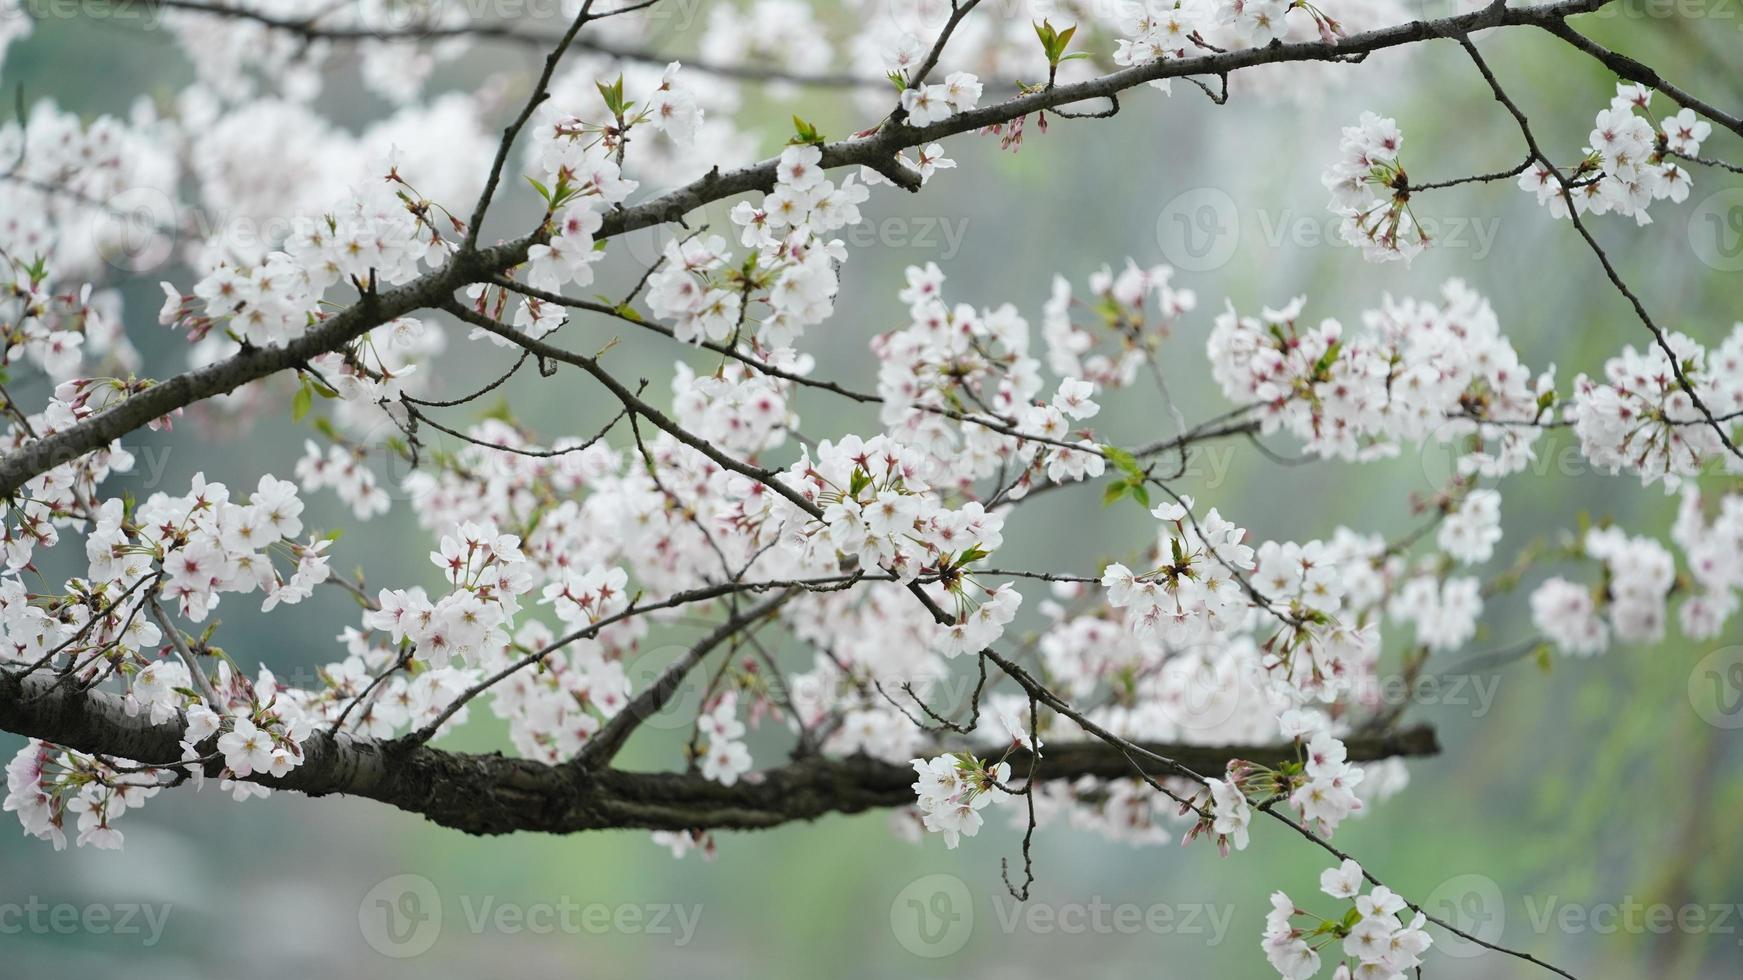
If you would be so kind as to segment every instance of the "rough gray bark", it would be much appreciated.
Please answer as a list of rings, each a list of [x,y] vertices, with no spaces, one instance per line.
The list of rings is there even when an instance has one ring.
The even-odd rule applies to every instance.
[[[256,774],[253,783],[318,796],[340,794],[371,799],[425,817],[438,825],[482,835],[529,831],[560,833],[613,828],[682,830],[767,828],[835,813],[849,814],[910,804],[914,774],[909,767],[862,757],[800,759],[725,786],[696,774],[635,772],[612,768],[593,770],[571,763],[554,765],[496,754],[460,753],[320,731],[304,742],[305,763],[281,779]],[[43,671],[20,678],[0,671],[0,729],[78,750],[155,765],[180,761],[181,718],[154,725],[145,715],[129,716],[119,696],[100,691],[83,692]],[[1098,741],[1046,745],[1039,767],[1038,779],[1117,778],[1134,775],[1133,762],[1117,748]],[[1201,773],[1221,772],[1231,758],[1272,764],[1295,757],[1293,746],[1142,745]],[[1378,736],[1355,735],[1345,741],[1352,761],[1437,754],[1438,745],[1432,728],[1419,727]],[[1029,757],[1019,750],[1010,757],[1014,773],[1027,773]]]

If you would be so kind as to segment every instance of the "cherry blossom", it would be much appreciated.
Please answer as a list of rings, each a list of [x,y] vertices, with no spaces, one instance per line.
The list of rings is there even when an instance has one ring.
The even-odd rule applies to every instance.
[[[1673,88],[1674,115],[1629,65],[1571,160],[1534,132],[1468,38],[1475,29],[1561,25],[1572,6],[1504,7],[1366,34],[1417,15],[1391,0],[1069,4],[1036,24],[941,0],[850,0],[838,19],[791,0],[714,5],[679,61],[651,10],[578,8],[567,38],[529,79],[509,69],[462,91],[439,81],[486,36],[450,4],[405,11],[289,0],[275,7],[182,5],[159,13],[192,81],[178,94],[86,120],[44,99],[0,127],[0,358],[6,365],[0,633],[0,667],[25,746],[8,764],[5,808],[51,846],[121,847],[120,818],[166,790],[257,800],[288,786],[352,790],[474,832],[649,826],[674,856],[731,845],[725,831],[889,804],[899,837],[954,849],[995,819],[1019,828],[1028,883],[1031,832],[1053,822],[1133,845],[1206,839],[1227,858],[1278,821],[1340,856],[1319,887],[1346,907],[1323,919],[1275,892],[1261,948],[1284,978],[1407,976],[1431,947],[1424,914],[1326,842],[1409,786],[1407,731],[1378,693],[1385,680],[1488,643],[1511,592],[1527,594],[1534,648],[1582,657],[1727,636],[1743,598],[1743,460],[1743,325],[1658,324],[1583,221],[1614,212],[1644,225],[1689,198],[1691,173],[1726,115]],[[1511,171],[1424,181],[1405,169],[1403,127],[1373,111],[1342,128],[1323,182],[1342,237],[1373,261],[1410,260],[1433,244],[1417,220],[1426,195],[1456,184],[1512,181],[1579,229],[1650,335],[1602,335],[1557,365],[1525,365],[1542,331],[1460,278],[1331,309],[1325,296],[1199,302],[1205,279],[1137,255],[973,286],[942,262],[913,263],[868,289],[897,303],[891,320],[842,301],[870,266],[849,249],[881,195],[950,193],[993,149],[1075,139],[1180,76],[1221,104],[1231,92],[1303,100],[1419,35],[1457,38],[1532,149]],[[1430,486],[1413,492],[1372,478],[1361,526],[1318,525],[1301,507],[1257,513],[1188,473],[1207,444],[1234,436],[1349,465],[1415,455]],[[1675,519],[1627,510],[1524,536],[1501,524],[1559,429],[1607,488],[1661,487]],[[286,404],[305,443],[277,472],[138,474],[141,446],[243,434]],[[344,601],[308,669],[235,642],[232,611],[283,623],[325,614]],[[1080,567],[1027,567],[1045,499],[1059,500],[1091,552]],[[690,735],[668,772],[625,769],[617,754],[649,718],[672,715]],[[401,517],[420,561],[398,568],[352,545],[331,521]],[[435,781],[468,778],[468,813],[440,809],[375,771],[414,762]],[[354,124],[326,117],[340,62],[388,112]],[[487,710],[508,754],[456,756],[449,735]],[[1141,533],[1098,537],[1089,514],[1130,501]],[[509,396],[553,377],[563,399],[521,416]],[[1208,407],[1177,400],[1170,380],[1200,370],[1214,386]],[[163,297],[138,310],[127,278],[151,270]],[[30,32],[30,18],[0,16],[0,54]],[[846,90],[826,116],[797,93]],[[64,718],[103,722],[69,739]],[[601,804],[576,807],[578,778]]]

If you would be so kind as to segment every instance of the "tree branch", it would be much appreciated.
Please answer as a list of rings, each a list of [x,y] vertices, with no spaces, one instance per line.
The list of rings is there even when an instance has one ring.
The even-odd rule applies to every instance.
[[[310,359],[344,346],[380,324],[438,303],[484,269],[507,267],[525,260],[527,249],[539,239],[535,236],[455,256],[447,265],[401,286],[365,296],[285,346],[244,349],[236,355],[163,381],[97,414],[0,457],[0,497],[13,496],[29,479],[105,446],[112,441],[197,402],[232,391],[248,383],[299,366]]]
[[[1432,20],[1415,21],[1328,42],[1273,43],[1264,47],[1149,62],[1082,82],[1027,94],[919,127],[892,119],[870,135],[824,144],[821,163],[824,167],[871,166],[911,191],[919,188],[919,175],[892,162],[903,149],[1015,119],[1030,112],[1108,96],[1156,79],[1224,73],[1267,64],[1308,61],[1342,62],[1353,56],[1435,38],[1462,38],[1476,31],[1509,26],[1546,27],[1572,15],[1598,10],[1611,0],[1563,0],[1535,7],[1513,8],[1498,3],[1471,13]],[[463,283],[487,278],[525,261],[527,248],[543,239],[540,234],[474,252],[462,250],[444,267],[385,293],[369,295],[284,347],[247,350],[231,358],[170,379],[106,411],[0,458],[0,497],[11,496],[32,477],[101,447],[157,418],[343,346],[379,324],[441,302]],[[702,205],[742,193],[771,190],[775,185],[777,160],[772,159],[724,173],[718,170],[636,206],[607,212],[596,240],[679,219]]]
[[[557,34],[519,29],[508,23],[471,23],[457,26],[435,25],[377,29],[343,26],[326,26],[316,23],[319,17],[298,19],[277,17],[261,11],[194,0],[153,0],[155,6],[189,13],[250,22],[309,41],[422,43],[458,38],[498,41],[548,50],[560,40]],[[755,82],[783,82],[814,87],[837,88],[866,87],[889,88],[889,80],[840,73],[800,74],[758,64],[727,64],[581,37],[573,42],[576,48],[613,59],[662,66],[679,59],[687,69],[722,77]]]
[[[338,794],[366,798],[426,817],[439,825],[483,836],[525,831],[563,833],[614,828],[683,830],[768,828],[836,813],[847,814],[911,804],[914,773],[908,766],[867,758],[808,758],[758,773],[727,786],[690,774],[595,770],[490,754],[455,753],[423,746],[407,749],[389,742],[317,731],[303,743],[304,763],[280,779],[258,772],[246,781],[317,796]],[[129,715],[120,698],[107,692],[51,689],[52,679],[34,674],[21,679],[0,671],[0,729],[82,751],[162,766],[181,763],[182,718],[154,725],[147,714]],[[1114,747],[1089,741],[1049,744],[1044,751],[1043,781],[1131,777],[1131,762]],[[1270,764],[1294,758],[1294,746],[1145,745],[1143,749],[1204,771],[1220,771],[1235,757]],[[1419,727],[1379,736],[1353,736],[1346,742],[1351,761],[1438,754],[1439,747],[1432,729]],[[1028,765],[1028,754],[1018,750],[1009,758],[1015,768]]]

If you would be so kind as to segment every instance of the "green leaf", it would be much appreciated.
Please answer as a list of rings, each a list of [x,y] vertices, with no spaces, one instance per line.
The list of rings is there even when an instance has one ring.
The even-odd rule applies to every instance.
[[[1316,364],[1314,372],[1315,376],[1322,376],[1326,374],[1339,355],[1341,348],[1341,341],[1334,341],[1328,347]]]
[[[789,141],[789,145],[821,145],[825,140],[813,124],[794,114],[792,118],[795,128],[795,137]]]
[[[1133,485],[1123,480],[1110,482],[1104,489],[1103,502],[1104,507],[1112,505],[1127,495]]]
[[[1099,447],[1104,457],[1118,469],[1129,476],[1139,480],[1143,479],[1143,471],[1136,458],[1129,452],[1114,445],[1103,445]]]
[[[1073,25],[1062,31],[1055,29],[1048,20],[1044,20],[1039,24],[1033,24],[1035,30],[1050,65],[1057,66],[1064,57],[1066,49],[1077,28]]]
[[[633,103],[625,100],[624,95],[624,80],[621,72],[616,80],[609,85],[595,81],[596,85],[609,111],[615,116],[620,118],[624,116]]]
[[[299,387],[293,399],[292,408],[292,422],[301,422],[311,409],[313,401],[313,394],[310,385],[305,381]]]
[[[856,467],[850,478],[850,497],[857,498],[862,490],[869,486],[872,481],[870,475],[863,470]]]

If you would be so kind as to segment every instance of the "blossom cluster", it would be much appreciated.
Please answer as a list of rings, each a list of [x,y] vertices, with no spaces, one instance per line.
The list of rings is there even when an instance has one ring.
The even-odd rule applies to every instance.
[[[1673,595],[1683,594],[1676,618],[1682,634],[1694,640],[1721,637],[1727,622],[1738,610],[1743,577],[1737,545],[1743,532],[1743,494],[1703,494],[1692,486],[1685,488],[1670,537],[1685,555],[1687,575],[1679,574],[1674,554],[1653,537],[1632,535],[1615,526],[1597,526],[1586,532],[1572,555],[1599,565],[1603,571],[1599,584],[1585,585],[1556,574],[1538,585],[1530,597],[1533,625],[1562,654],[1588,656],[1604,652],[1613,637],[1630,644],[1658,644],[1666,635],[1670,621],[1669,604]]]
[[[1276,42],[1318,41],[1335,45],[1345,34],[1399,21],[1402,11],[1389,0],[1360,0],[1338,4],[1335,18],[1319,5],[1303,0],[1187,0],[1169,2],[1150,2],[1110,5],[1103,15],[1120,38],[1111,59],[1123,66],[1200,56],[1206,52],[1261,47]],[[1309,99],[1335,81],[1306,65],[1283,65],[1281,71],[1263,72],[1242,81],[1269,95]],[[1169,93],[1169,78],[1148,83]]]
[[[1246,849],[1253,810],[1248,800],[1254,797],[1285,796],[1309,826],[1330,837],[1344,820],[1365,808],[1357,789],[1364,783],[1366,771],[1347,761],[1346,745],[1331,733],[1329,720],[1322,712],[1292,708],[1279,716],[1279,729],[1295,741],[1301,760],[1272,769],[1244,761],[1230,761],[1224,778],[1206,780],[1210,805],[1186,835],[1188,840],[1206,830],[1215,835],[1225,856],[1230,844],[1237,850]]]
[[[1353,907],[1345,915],[1323,918],[1301,909],[1281,890],[1272,895],[1262,946],[1271,964],[1285,980],[1306,980],[1319,972],[1321,965],[1320,951],[1336,945],[1338,966],[1332,975],[1340,980],[1358,977],[1395,978],[1410,974],[1420,966],[1422,956],[1434,943],[1426,930],[1426,914],[1417,910],[1407,923],[1401,918],[1408,908],[1405,898],[1377,883],[1364,895],[1365,875],[1359,864],[1346,857],[1339,866],[1321,873],[1320,890],[1332,898],[1351,901]],[[1318,921],[1306,926],[1295,925],[1294,919],[1304,916]]]
[[[1463,446],[1473,441],[1478,444],[1457,455],[1456,470],[1461,475],[1501,476],[1521,470],[1534,458],[1532,450],[1554,397],[1554,371],[1535,375],[1521,363],[1489,303],[1459,280],[1444,284],[1441,304],[1388,298],[1379,309],[1364,314],[1365,331],[1352,331],[1330,318],[1308,328],[1299,322],[1306,300],[1299,297],[1280,309],[1266,308],[1260,317],[1238,315],[1232,306],[1219,315],[1206,345],[1213,372],[1226,397],[1240,405],[1256,404],[1263,431],[1287,430],[1303,440],[1306,450],[1322,456],[1361,461],[1395,455],[1403,442]]]
[[[1046,384],[1032,355],[1030,326],[1012,303],[981,311],[966,303],[946,304],[943,292],[944,276],[934,263],[908,269],[900,298],[908,304],[909,326],[873,338],[871,346],[879,361],[880,417],[887,433],[928,456],[920,475],[931,484],[966,488],[1003,470],[1017,474],[1001,492],[1018,500],[1041,478],[1057,482],[1093,478],[1102,474],[1105,465],[1095,442],[1082,430],[1071,432],[1072,422],[1087,421],[1098,413],[1095,384],[1067,374],[1049,401],[1040,399]]]
[[[2,805],[5,811],[16,812],[26,835],[51,842],[57,851],[66,848],[65,817],[76,814],[77,845],[116,850],[123,844],[123,834],[112,825],[131,808],[137,808],[160,791],[163,775],[148,768],[137,772],[130,760],[106,760],[31,738],[7,765],[7,794]]]
[[[593,265],[603,257],[593,237],[603,224],[603,211],[624,201],[640,183],[623,175],[624,149],[639,125],[666,134],[676,146],[692,147],[705,115],[686,79],[680,80],[680,62],[669,63],[650,96],[639,104],[623,98],[624,77],[620,75],[614,85],[598,85],[611,121],[592,124],[580,115],[560,115],[540,127],[535,140],[538,179],[534,180],[551,210],[548,239],[529,247],[528,284],[543,291],[558,291],[568,284],[584,287],[593,282]]]
[[[919,451],[881,435],[865,440],[852,436],[809,449],[784,474],[787,485],[822,511],[820,519],[801,519],[796,504],[784,496],[770,503],[783,531],[784,543],[798,554],[844,554],[858,559],[866,568],[883,567],[910,581],[926,568],[963,567],[990,554],[1002,544],[1004,515],[972,500],[953,510],[945,505],[943,493],[935,491],[919,476],[925,459]]]
[[[1164,503],[1151,512],[1162,524],[1161,565],[1140,574],[1117,562],[1108,565],[1101,580],[1111,607],[1128,608],[1127,621],[1137,637],[1155,635],[1166,645],[1181,647],[1202,643],[1243,623],[1248,601],[1236,576],[1254,567],[1254,549],[1242,543],[1247,532],[1221,517],[1214,507],[1203,519],[1190,519],[1191,498],[1183,498],[1181,503]]]
[[[178,602],[182,615],[201,623],[226,592],[245,594],[260,590],[264,595],[263,609],[300,602],[330,575],[326,553],[331,539],[314,537],[304,544],[292,541],[303,532],[302,504],[295,484],[264,475],[246,503],[232,502],[229,489],[196,473],[187,495],[154,494],[129,515],[121,499],[107,499],[99,509],[85,548],[92,580],[132,583],[157,565],[164,595]],[[295,566],[288,580],[273,562],[271,551],[276,548]]]
[[[745,726],[736,716],[737,702],[736,694],[728,693],[709,711],[699,717],[698,726],[706,741],[701,754],[701,771],[704,777],[718,781],[725,785],[732,785],[751,767],[751,758],[744,742]]]
[[[1667,492],[1673,492],[1687,478],[1699,474],[1710,459],[1722,458],[1730,472],[1743,473],[1743,460],[1726,450],[1713,424],[1695,405],[1684,379],[1726,433],[1736,431],[1736,413],[1743,408],[1743,323],[1738,323],[1720,346],[1711,350],[1685,334],[1670,331],[1663,340],[1676,359],[1655,344],[1639,351],[1631,345],[1605,362],[1603,380],[1579,375],[1564,417],[1573,423],[1583,454],[1606,472],[1634,472],[1647,486],[1662,479]]]
[[[1501,496],[1497,490],[1486,488],[1470,490],[1446,517],[1436,535],[1436,542],[1440,550],[1464,564],[1482,563],[1489,560],[1502,536],[1501,523]]]
[[[992,801],[995,789],[1001,789],[1010,777],[1011,767],[1005,762],[989,764],[969,754],[964,753],[911,760],[918,779],[913,785],[920,814],[926,830],[941,834],[948,848],[955,849],[963,836],[975,836],[984,822],[981,812]]]
[[[533,587],[535,577],[520,549],[520,537],[498,532],[493,525],[466,523],[441,538],[439,549],[428,556],[453,589],[433,603],[420,590],[381,589],[363,624],[387,634],[392,643],[413,643],[419,659],[435,667],[446,666],[456,658],[471,666],[508,643],[508,632],[520,607],[519,598]],[[597,582],[584,577],[545,586],[544,602],[555,604],[560,619],[587,620],[606,606],[620,602],[603,576]]]
[[[7,289],[0,296],[0,363],[29,362],[56,383],[94,373],[127,375],[140,367],[140,355],[123,330],[123,303],[118,289],[92,287],[108,270],[130,271],[150,263],[165,248],[155,221],[173,221],[173,192],[181,170],[166,146],[175,129],[143,99],[126,120],[105,114],[86,123],[47,99],[36,102],[22,119],[0,122],[0,157],[8,161],[8,179],[0,182],[0,241],[5,241]],[[21,15],[6,18],[9,27],[30,19]],[[117,217],[116,209],[128,209],[128,217]]]
[[[410,660],[399,647],[375,641],[380,635],[348,626],[337,638],[347,651],[345,659],[324,664],[316,673],[321,685],[285,690],[280,696],[294,701],[319,725],[338,728],[382,740],[436,723],[478,678],[476,670],[448,667],[420,669],[413,673],[403,670]],[[463,703],[436,729],[439,734],[464,723],[470,715]]]
[[[742,245],[756,250],[743,264],[736,264],[721,235],[704,235],[667,243],[661,267],[648,279],[648,304],[654,315],[669,322],[680,339],[693,342],[708,340],[733,343],[754,336],[766,349],[786,348],[807,327],[829,317],[838,285],[836,265],[847,257],[841,240],[826,240],[819,236],[860,221],[859,206],[870,192],[850,175],[838,186],[824,176],[819,147],[808,144],[789,146],[779,159],[776,188],[757,205],[741,201],[730,214]],[[764,315],[752,318],[752,301],[766,306]]]
[[[1461,648],[1475,636],[1479,618],[1484,606],[1480,580],[1471,576],[1454,576],[1441,579],[1431,573],[1409,578],[1397,591],[1388,607],[1393,619],[1414,624],[1418,642],[1436,652]]]
[[[1089,278],[1089,297],[1078,299],[1069,281],[1057,275],[1043,310],[1042,336],[1050,369],[1061,377],[1080,378],[1106,388],[1124,388],[1133,384],[1155,348],[1172,334],[1184,316],[1197,308],[1197,296],[1192,290],[1173,286],[1174,269],[1165,265],[1142,267],[1130,258],[1118,273],[1105,266]],[[1076,314],[1087,314],[1088,323],[1078,320]]]
[[[822,441],[812,457],[810,449],[781,476],[787,486],[821,513],[814,519],[784,495],[768,502],[769,517],[780,530],[781,545],[804,563],[826,567],[837,554],[852,560],[865,570],[882,569],[907,583],[930,571],[955,599],[955,623],[939,626],[933,642],[947,656],[980,650],[997,640],[1021,603],[1021,595],[1007,585],[992,590],[974,582],[972,565],[996,551],[1003,542],[1004,515],[972,500],[953,510],[918,477],[922,455],[882,435],[866,441],[850,436],[838,442]]]
[[[923,126],[943,121],[958,113],[970,110],[977,106],[983,90],[982,84],[972,73],[958,71],[950,74],[942,84],[925,84],[906,87],[901,94],[900,103],[913,125]]]
[[[1683,633],[1692,639],[1712,639],[1721,636],[1725,622],[1738,610],[1743,589],[1743,494],[1733,492],[1718,496],[1685,490],[1677,518],[1671,530],[1671,537],[1685,553],[1687,569],[1695,587],[1694,593],[1684,600],[1679,610],[1679,624]],[[1705,513],[1708,506],[1715,511],[1710,519]]]
[[[1575,213],[1599,215],[1614,213],[1633,217],[1641,227],[1652,222],[1648,209],[1657,200],[1685,201],[1691,189],[1690,173],[1670,159],[1671,155],[1696,156],[1712,125],[1685,108],[1655,124],[1650,109],[1653,90],[1645,85],[1620,82],[1609,106],[1597,114],[1581,159],[1564,174],[1538,160],[1519,179],[1519,187],[1535,194],[1539,205],[1548,205],[1554,218],[1569,217],[1569,200]]]
[[[387,512],[391,506],[391,497],[367,463],[367,452],[362,448],[335,444],[324,449],[313,440],[305,440],[303,457],[298,460],[294,472],[303,487],[312,490],[330,488],[348,505],[357,519],[362,520]]]
[[[1356,126],[1343,128],[1339,159],[1322,175],[1322,182],[1332,194],[1328,209],[1343,218],[1338,231],[1343,240],[1362,249],[1364,258],[1370,261],[1401,259],[1408,262],[1428,244],[1427,236],[1417,227],[1410,206],[1410,186],[1399,156],[1404,139],[1395,121],[1366,111]]]
[[[282,345],[305,334],[322,316],[318,306],[329,288],[343,282],[365,292],[409,281],[425,268],[440,265],[451,245],[436,232],[425,233],[423,220],[387,184],[365,184],[340,206],[323,214],[297,218],[282,250],[269,251],[262,260],[247,267],[220,263],[195,285],[192,294],[204,303],[198,312],[181,313],[188,305],[170,284],[165,283],[167,324],[202,337],[215,326],[238,342],[260,346]]]
[[[1599,600],[1589,590],[1555,576],[1538,587],[1531,599],[1534,625],[1564,653],[1586,655],[1604,651],[1611,633],[1629,643],[1650,644],[1662,640],[1668,620],[1666,602],[1677,572],[1673,555],[1653,538],[1629,536],[1618,528],[1595,528],[1587,532],[1582,546],[1586,555],[1604,565],[1608,584]]]

